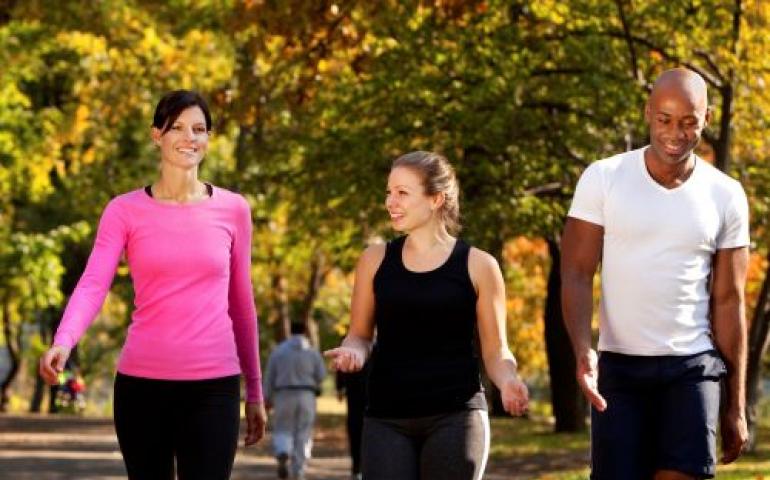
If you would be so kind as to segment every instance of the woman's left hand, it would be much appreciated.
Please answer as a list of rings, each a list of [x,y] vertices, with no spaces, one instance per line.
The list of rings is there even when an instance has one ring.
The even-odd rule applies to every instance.
[[[245,402],[245,413],[247,424],[247,429],[245,439],[245,445],[247,446],[255,444],[265,435],[265,431],[267,420],[267,416],[264,404],[261,402]]]
[[[503,407],[506,412],[517,417],[523,415],[527,412],[529,399],[527,387],[521,379],[517,377],[512,379],[507,380],[500,388]]]

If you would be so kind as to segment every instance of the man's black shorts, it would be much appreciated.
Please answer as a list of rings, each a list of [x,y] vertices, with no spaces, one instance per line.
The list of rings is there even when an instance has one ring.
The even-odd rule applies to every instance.
[[[726,372],[724,363],[714,350],[687,356],[640,356],[600,352],[598,389],[607,401],[607,409],[601,413],[592,408],[592,471],[591,478],[595,480],[617,480],[650,479],[656,470],[675,470],[700,478],[712,478],[715,472],[716,460],[716,431],[719,415],[720,379]]]

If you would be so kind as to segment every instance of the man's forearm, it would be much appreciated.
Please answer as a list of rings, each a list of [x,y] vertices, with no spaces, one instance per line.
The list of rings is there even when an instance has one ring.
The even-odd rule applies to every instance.
[[[747,337],[745,316],[742,302],[738,305],[734,304],[714,307],[713,316],[714,341],[726,365],[727,371],[728,404],[726,408],[742,413],[745,408],[745,388],[747,357]]]
[[[591,326],[591,320],[593,312],[593,278],[580,278],[576,276],[565,275],[562,281],[562,301],[564,321],[569,334],[575,355],[579,358],[587,353],[591,348],[592,343]]]
[[[718,250],[713,261],[713,275],[711,321],[714,342],[726,365],[728,394],[727,399],[729,413],[743,415],[745,406],[745,384],[747,356],[747,331],[744,293],[748,261],[748,248]]]

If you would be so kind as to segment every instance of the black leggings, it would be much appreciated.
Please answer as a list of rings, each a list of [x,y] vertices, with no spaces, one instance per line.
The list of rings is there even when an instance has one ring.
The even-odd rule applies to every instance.
[[[174,480],[175,465],[180,480],[229,480],[237,446],[240,414],[240,391],[238,375],[207,380],[184,381],[147,379],[117,373],[114,387],[114,421],[120,447],[130,480]]]
[[[449,414],[407,419],[388,419],[365,417],[363,430],[362,463],[363,479],[370,480],[481,480],[489,449],[489,426],[487,412],[482,410],[466,410]]]

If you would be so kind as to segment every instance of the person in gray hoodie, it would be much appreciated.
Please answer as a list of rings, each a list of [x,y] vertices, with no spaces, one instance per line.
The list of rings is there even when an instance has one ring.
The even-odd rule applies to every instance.
[[[278,477],[282,479],[288,478],[291,469],[291,478],[299,480],[304,479],[305,463],[310,456],[312,445],[312,432],[316,411],[316,397],[320,392],[320,385],[326,373],[322,355],[310,344],[304,323],[292,323],[290,337],[279,344],[269,356],[263,391],[267,407],[275,409],[273,415],[272,444],[278,464]]]

